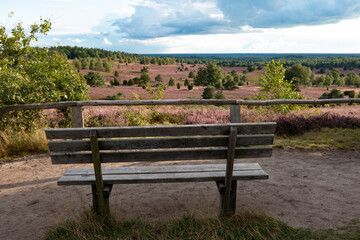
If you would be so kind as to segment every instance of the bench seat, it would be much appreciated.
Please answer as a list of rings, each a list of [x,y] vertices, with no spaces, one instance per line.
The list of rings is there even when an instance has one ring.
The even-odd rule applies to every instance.
[[[103,184],[125,184],[148,183],[159,183],[182,182],[193,182],[216,181],[224,181],[226,165],[224,164],[208,164],[204,165],[178,165],[156,166],[132,167],[122,167],[102,168]],[[96,184],[94,172],[94,168],[68,168],[65,173],[58,181],[58,185],[91,185]],[[234,163],[233,180],[245,180],[268,179],[268,174],[264,171],[262,169],[258,163]]]

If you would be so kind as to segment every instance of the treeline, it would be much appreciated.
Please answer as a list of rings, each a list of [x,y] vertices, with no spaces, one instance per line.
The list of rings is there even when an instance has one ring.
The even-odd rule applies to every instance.
[[[256,68],[260,69],[270,63],[273,59],[277,61],[281,60],[284,64],[285,67],[291,66],[299,63],[312,69],[323,69],[344,68],[344,70],[352,70],[356,68],[360,68],[360,55],[350,55],[312,54],[306,54],[302,55],[292,54],[288,55],[280,54],[213,54],[215,55],[207,54],[190,55],[184,54],[166,54],[162,55],[151,55],[149,56],[168,57],[172,57],[176,59],[176,62],[192,64],[205,64],[214,63],[223,67],[241,67]]]

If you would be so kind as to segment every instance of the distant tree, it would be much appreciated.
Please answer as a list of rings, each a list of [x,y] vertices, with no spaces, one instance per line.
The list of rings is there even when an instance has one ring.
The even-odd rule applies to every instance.
[[[190,71],[188,77],[193,79],[197,76],[196,75],[193,71]]]
[[[231,72],[231,76],[234,78],[238,76],[238,74],[236,70],[234,68]]]
[[[340,90],[336,89],[332,89],[330,93],[326,93],[326,92],[321,95],[319,99],[325,99],[340,98],[344,98],[344,94],[343,93],[342,94]]]
[[[81,61],[76,58],[73,60],[74,67],[79,71],[81,68],[82,70],[82,66]]]
[[[141,70],[142,74],[144,72],[148,73],[148,67],[143,67]]]
[[[285,74],[285,80],[290,81],[292,81],[295,86],[303,85],[307,86],[311,84],[311,83],[314,78],[314,74],[311,70],[310,68],[302,66],[301,64],[296,64],[286,69]]]
[[[168,83],[168,86],[175,86],[175,79],[171,76]]]
[[[184,82],[184,86],[188,86],[189,84],[189,80],[186,78]]]
[[[159,73],[155,78],[156,81],[160,83],[163,81],[162,77]]]
[[[192,90],[194,85],[193,84],[188,84],[188,86],[187,84],[188,90]]]
[[[116,70],[115,69],[114,76],[119,76],[119,72]]]
[[[216,98],[214,99],[225,99],[225,97],[222,91],[217,91],[214,97]]]
[[[140,85],[147,85],[150,81],[151,80],[150,75],[146,72],[145,71],[143,72],[142,73],[140,77]]]
[[[177,89],[180,89],[181,87],[181,85],[179,81],[177,84]]]
[[[360,86],[360,80],[358,75],[356,75],[356,73],[352,71],[348,73],[346,78],[345,80],[345,84],[348,86]]]
[[[127,80],[123,80],[123,84],[124,86],[128,85],[128,81]]]
[[[247,71],[250,72],[252,72],[256,70],[256,66],[252,64],[249,64],[247,67]]]
[[[129,81],[127,83],[128,86],[133,86],[135,84],[133,79],[129,79]]]
[[[119,86],[120,84],[119,80],[116,78],[114,78],[114,86]]]
[[[90,71],[87,75],[84,76],[88,85],[94,87],[99,87],[104,85],[105,83],[104,77],[99,72],[95,72]]]
[[[215,96],[215,91],[213,86],[206,86],[208,87],[204,88],[202,96],[203,99],[213,99]]]
[[[213,63],[209,63],[204,69],[204,67],[200,67],[196,76],[194,80],[195,85],[201,86],[199,85],[208,86],[214,86],[221,89],[222,85],[223,78],[224,76],[221,67]]]
[[[230,74],[226,74],[224,80],[225,80],[224,87],[229,90],[233,90],[238,88],[238,87],[232,76]]]

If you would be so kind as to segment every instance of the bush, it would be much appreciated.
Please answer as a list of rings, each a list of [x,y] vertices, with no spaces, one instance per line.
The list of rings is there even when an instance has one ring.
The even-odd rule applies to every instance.
[[[124,86],[128,85],[128,81],[127,80],[123,80],[123,84]]]
[[[134,80],[133,79],[129,79],[128,84],[127,82],[128,86],[133,86],[134,84]]]
[[[344,91],[344,95],[349,97],[350,98],[355,98],[355,91],[351,90],[352,91]]]
[[[325,92],[318,98],[321,99],[325,99],[340,98],[344,98],[344,94],[343,93],[342,94],[340,90],[336,89],[332,89],[330,93]]]
[[[222,91],[217,91],[215,95],[215,99],[226,99]]]
[[[184,82],[184,86],[188,86],[189,84],[189,80],[186,78]]]
[[[99,87],[104,85],[105,83],[104,77],[98,72],[94,72],[90,71],[87,75],[84,76],[88,85],[94,87]]]
[[[114,76],[119,76],[119,72],[116,70],[115,69]]]
[[[120,84],[119,80],[116,78],[114,78],[114,86],[119,86]]]
[[[181,87],[181,85],[179,81],[177,84],[177,89],[180,89]]]
[[[175,79],[171,76],[169,80],[168,86],[175,86]]]
[[[188,87],[188,90],[192,90],[194,85],[192,84],[190,84],[186,87]]]
[[[215,92],[214,87],[210,86],[208,86],[205,88],[204,89],[202,96],[203,99],[213,99],[215,96]]]

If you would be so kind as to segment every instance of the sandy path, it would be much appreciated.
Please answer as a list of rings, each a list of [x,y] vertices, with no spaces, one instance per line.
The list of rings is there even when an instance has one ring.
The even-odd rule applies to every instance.
[[[293,226],[306,227],[315,229],[341,226],[355,218],[360,218],[360,187],[359,183],[360,155],[359,151],[290,151],[274,150],[273,157],[257,160],[270,175],[270,180],[254,181],[239,181],[238,186],[238,198],[237,203],[238,209],[251,209],[263,211],[284,221]],[[69,165],[51,165],[49,156],[45,155],[34,158],[0,165],[0,239],[38,239],[49,226],[55,223],[78,214],[83,208],[91,203],[91,191],[89,186],[76,186],[60,187],[56,185],[56,181]],[[197,184],[191,183],[116,185],[110,198],[112,211],[121,219],[136,218],[147,220],[153,220],[166,219],[182,215],[188,212],[193,212],[199,215],[213,216],[217,214],[219,205],[218,195],[215,183],[211,182]],[[255,160],[247,159],[242,162],[250,162]]]

